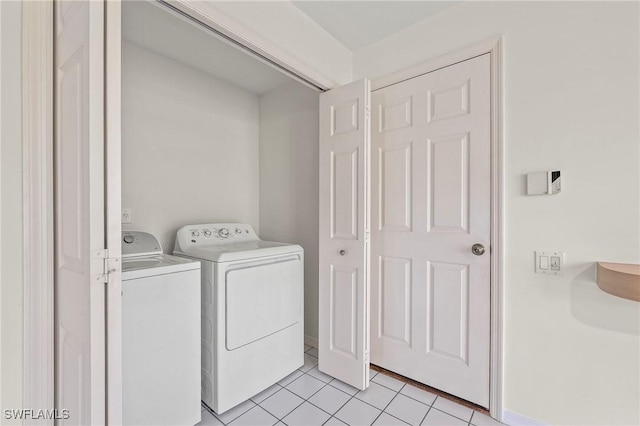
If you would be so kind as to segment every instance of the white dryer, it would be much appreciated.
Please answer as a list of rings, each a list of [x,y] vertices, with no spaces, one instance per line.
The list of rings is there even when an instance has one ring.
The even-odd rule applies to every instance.
[[[187,225],[177,232],[174,254],[202,260],[202,311],[202,400],[217,413],[222,413],[269,387],[303,365],[303,250],[301,246],[260,240],[250,225],[235,223]]]
[[[200,262],[163,254],[159,241],[151,234],[139,231],[122,231],[122,357],[123,379],[123,425],[193,425],[201,421],[200,386]]]

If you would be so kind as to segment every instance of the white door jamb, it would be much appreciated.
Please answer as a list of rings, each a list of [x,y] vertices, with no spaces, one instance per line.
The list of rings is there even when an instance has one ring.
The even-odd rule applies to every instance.
[[[498,36],[396,72],[372,80],[372,91],[380,89],[477,56],[489,53],[491,62],[491,86],[490,90],[491,102],[491,248],[491,281],[490,285],[491,297],[490,378],[490,413],[495,418],[501,421],[503,414],[503,328],[504,230],[504,171],[503,154],[504,150],[503,127],[503,118],[502,37]]]
[[[23,42],[22,50],[23,64],[23,169],[24,189],[23,203],[24,215],[24,322],[23,407],[54,409],[54,356],[53,229],[53,33],[53,1],[38,2],[24,2],[22,6]],[[53,420],[42,420],[43,424],[53,425]]]

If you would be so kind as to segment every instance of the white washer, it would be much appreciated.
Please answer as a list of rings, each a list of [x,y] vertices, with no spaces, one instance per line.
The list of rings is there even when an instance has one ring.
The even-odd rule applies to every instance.
[[[260,240],[250,225],[235,223],[187,225],[178,231],[174,254],[202,260],[202,400],[217,413],[222,413],[248,399],[277,382],[303,365],[303,250],[300,246]]]
[[[149,233],[137,231],[124,231],[122,242],[122,346],[123,390],[123,425],[193,425],[201,421],[200,383],[200,262],[163,254],[159,241]]]

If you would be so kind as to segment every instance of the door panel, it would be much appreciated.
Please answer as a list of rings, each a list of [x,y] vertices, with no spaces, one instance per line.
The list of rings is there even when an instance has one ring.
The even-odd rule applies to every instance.
[[[378,324],[379,333],[378,337],[383,337],[393,339],[411,346],[411,259],[400,258],[380,257],[379,268],[380,283],[378,296],[380,301],[378,309],[379,326]]]
[[[105,284],[103,279],[104,261],[100,256],[92,256],[105,248],[104,187],[104,110],[103,104],[104,28],[103,2],[55,2],[56,37],[55,42],[55,136],[54,141],[55,169],[55,265],[56,407],[69,409],[69,419],[62,421],[66,424],[100,424],[105,422],[105,322],[104,299]]]
[[[360,389],[365,389],[369,382],[369,214],[369,182],[370,86],[368,80],[364,80],[320,94],[320,165],[319,290],[319,367],[321,371]]]
[[[332,235],[332,239],[350,239],[357,240],[358,236],[357,228],[358,226],[358,161],[359,151],[357,146],[354,150],[345,152],[331,151],[331,167],[332,175],[331,198],[330,203]]]
[[[373,101],[372,178],[372,256],[378,267],[372,269],[372,363],[486,407],[489,402],[489,358],[490,184],[490,64],[488,55],[483,55],[373,92]],[[474,256],[470,248],[476,242],[488,247],[485,256]]]

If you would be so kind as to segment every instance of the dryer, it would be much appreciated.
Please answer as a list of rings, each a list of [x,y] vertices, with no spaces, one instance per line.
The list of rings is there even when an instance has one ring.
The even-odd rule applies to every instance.
[[[303,250],[301,246],[260,240],[251,225],[236,223],[186,225],[177,232],[174,254],[202,261],[201,279],[202,361],[202,401],[217,413],[222,413],[250,398],[293,372],[304,364],[303,299]]]

